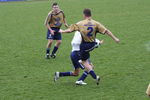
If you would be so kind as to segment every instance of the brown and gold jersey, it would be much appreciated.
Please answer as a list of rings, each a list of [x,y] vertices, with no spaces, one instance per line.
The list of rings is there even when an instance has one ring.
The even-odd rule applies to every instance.
[[[88,19],[86,19],[75,24],[70,26],[70,30],[73,31],[80,31],[82,38],[83,41],[86,42],[94,42],[96,37],[96,33],[98,32],[104,34],[104,33],[106,30],[106,29],[103,25],[96,21],[90,18]]]
[[[60,10],[58,13],[55,13],[52,11],[49,12],[47,17],[45,21],[45,25],[46,24],[50,25],[50,27],[55,27],[60,28],[64,22],[65,15],[64,15],[63,11]]]

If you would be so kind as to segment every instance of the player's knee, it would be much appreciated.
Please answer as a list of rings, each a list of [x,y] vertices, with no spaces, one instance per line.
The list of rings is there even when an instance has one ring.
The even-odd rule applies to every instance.
[[[53,41],[52,40],[48,40],[48,44],[52,44]]]
[[[61,44],[62,42],[63,41],[58,41],[57,44]]]
[[[89,71],[92,70],[93,70],[93,66],[89,65],[91,64],[84,63],[85,70]]]
[[[58,47],[61,43],[61,41],[57,41],[56,46]]]
[[[53,42],[48,41],[47,46],[47,48],[51,47],[52,43]]]

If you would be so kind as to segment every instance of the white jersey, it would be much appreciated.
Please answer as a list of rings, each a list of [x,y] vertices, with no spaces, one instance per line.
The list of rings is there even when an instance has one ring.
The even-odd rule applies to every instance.
[[[72,52],[75,51],[80,51],[80,45],[82,41],[82,39],[81,35],[79,31],[76,31],[73,38],[71,43],[72,47]],[[94,46],[97,47],[100,45],[100,41],[97,39],[95,39],[95,42],[98,43]]]
[[[80,46],[82,39],[81,35],[79,31],[76,31],[73,38],[71,43],[72,47],[72,51],[79,51],[80,50]]]

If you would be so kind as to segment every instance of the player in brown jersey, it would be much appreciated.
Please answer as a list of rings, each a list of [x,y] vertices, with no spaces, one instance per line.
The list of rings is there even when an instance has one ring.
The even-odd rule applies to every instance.
[[[81,58],[80,63],[84,66],[86,70],[84,71],[82,75],[79,79],[80,80],[76,81],[76,84],[80,85],[84,85],[85,83],[83,82],[84,80],[87,76],[89,73],[96,81],[97,85],[99,84],[100,78],[100,77],[96,75],[94,71],[92,66],[88,63],[88,59],[90,56],[89,52],[93,50],[95,45],[95,41],[96,33],[106,34],[112,38],[115,42],[119,43],[120,40],[116,37],[106,28],[101,24],[100,23],[96,21],[91,18],[91,10],[89,9],[84,9],[83,13],[84,15],[84,20],[81,21],[75,24],[71,25],[71,27],[69,29],[65,30],[60,30],[61,33],[69,33],[75,31],[79,31],[81,34],[82,38],[82,42],[80,46],[80,50]]]
[[[60,10],[58,5],[57,3],[53,3],[52,7],[52,11],[49,12],[47,18],[46,16],[45,25],[46,26],[48,30],[47,33],[47,40],[48,40],[46,52],[46,58],[49,59],[50,57],[50,49],[54,39],[55,41],[56,39],[56,43],[53,50],[51,54],[51,57],[54,58],[56,57],[56,53],[61,43],[62,38],[61,36],[61,32],[60,34],[59,30],[63,23],[64,23],[64,24],[67,28],[68,26],[66,22],[65,16],[62,10]]]

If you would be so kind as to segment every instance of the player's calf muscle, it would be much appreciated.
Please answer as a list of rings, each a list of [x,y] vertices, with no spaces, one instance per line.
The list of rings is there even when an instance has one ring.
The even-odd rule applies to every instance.
[[[77,70],[74,70],[73,74],[72,72],[73,76],[78,76],[79,74],[79,69],[75,69]]]

